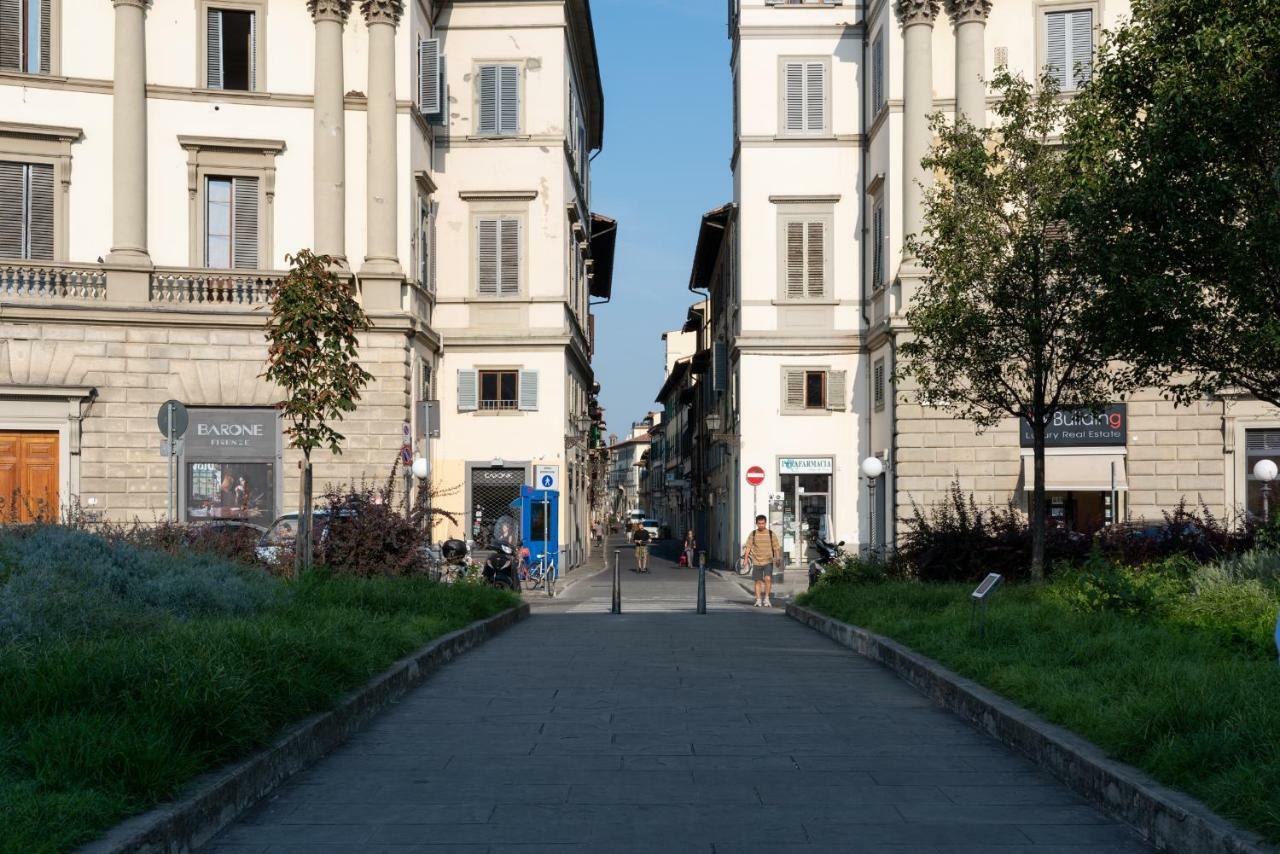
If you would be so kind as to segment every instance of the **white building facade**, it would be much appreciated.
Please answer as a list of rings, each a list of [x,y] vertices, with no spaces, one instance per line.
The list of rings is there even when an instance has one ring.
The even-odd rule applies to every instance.
[[[442,319],[463,348],[482,319],[460,318],[454,306],[476,275],[441,234],[474,214],[464,188],[494,189],[465,171],[493,169],[459,156],[454,122],[461,110],[447,99],[474,88],[452,80],[443,24],[490,4],[463,0],[208,0],[158,4],[132,0],[30,0],[0,6],[0,180],[7,205],[0,215],[0,489],[55,508],[73,503],[113,518],[160,517],[170,502],[155,413],[166,399],[186,403],[192,422],[178,452],[177,513],[184,519],[235,518],[261,522],[297,506],[296,463],[273,405],[281,393],[261,380],[266,352],[262,330],[271,289],[288,267],[286,255],[305,247],[333,257],[373,323],[361,338],[360,363],[375,376],[356,410],[338,426],[346,437],[343,455],[315,454],[317,485],[384,481],[398,458],[429,451],[423,402],[439,398],[444,342],[436,326],[437,301],[449,300]],[[508,457],[532,460],[566,455],[569,384],[562,364],[540,389],[564,417]],[[586,0],[561,4],[532,3],[563,39],[572,26],[591,34]],[[525,160],[501,187],[561,186],[564,163]],[[450,490],[448,431],[469,426],[448,422],[430,447],[438,486]],[[592,394],[588,336],[578,331],[578,375]],[[469,23],[510,34],[505,13]],[[566,121],[556,120],[566,162],[571,158]],[[591,136],[572,150],[599,143],[601,119],[596,113]],[[529,364],[523,353],[502,356],[502,364]],[[564,285],[568,245],[557,251]],[[572,300],[565,284],[561,314]],[[577,324],[590,329],[584,307]]]

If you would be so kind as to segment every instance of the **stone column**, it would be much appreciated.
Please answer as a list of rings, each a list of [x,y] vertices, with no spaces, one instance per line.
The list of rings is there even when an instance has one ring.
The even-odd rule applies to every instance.
[[[398,166],[396,133],[395,44],[396,29],[403,10],[403,0],[361,0],[361,7],[369,32],[369,57],[367,119],[368,133],[367,164],[367,250],[361,273],[363,297],[367,308],[398,308],[400,304],[400,282],[404,275],[397,255],[397,172]]]
[[[931,175],[920,165],[931,149],[932,136],[929,126],[929,117],[933,111],[932,56],[933,25],[937,15],[939,0],[896,0],[896,11],[902,23],[904,43],[903,170],[902,202],[904,235],[919,234],[922,228],[924,187],[931,183]]]
[[[975,127],[986,127],[985,42],[986,21],[992,5],[991,0],[947,0],[947,10],[954,24],[956,36],[956,117],[963,115]]]
[[[114,7],[114,52],[112,202],[112,245],[106,264],[108,271],[108,297],[113,300],[145,302],[148,294],[149,272],[153,265],[148,251],[147,188],[147,118],[145,21],[147,0],[112,0]]]
[[[344,26],[351,9],[351,0],[307,0],[315,25],[314,122],[314,156],[313,251],[331,256],[346,266],[345,235],[345,131],[343,37]]]

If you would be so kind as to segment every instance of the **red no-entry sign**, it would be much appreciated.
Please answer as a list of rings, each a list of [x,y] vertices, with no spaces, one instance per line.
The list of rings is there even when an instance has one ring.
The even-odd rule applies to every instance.
[[[746,479],[749,485],[758,486],[764,482],[765,478],[765,472],[760,466],[753,466],[748,469],[746,473]]]

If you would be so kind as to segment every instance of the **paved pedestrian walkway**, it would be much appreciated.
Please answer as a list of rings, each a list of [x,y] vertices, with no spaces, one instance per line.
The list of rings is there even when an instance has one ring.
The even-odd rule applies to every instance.
[[[696,573],[655,556],[651,575],[633,574],[631,553],[622,552],[623,615],[609,615],[612,572],[582,578],[564,598],[537,601],[531,618],[446,667],[332,755],[297,778],[205,849],[212,854],[310,854],[326,852],[524,854],[546,851],[613,852],[887,852],[891,854],[1115,854],[1147,851],[1132,835],[1026,761],[927,701],[898,678],[785,617],[781,610],[756,609],[735,582],[708,575],[709,614],[695,614]]]

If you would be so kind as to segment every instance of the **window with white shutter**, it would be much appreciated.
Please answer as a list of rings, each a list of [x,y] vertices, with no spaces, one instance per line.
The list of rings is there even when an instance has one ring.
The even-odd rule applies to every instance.
[[[883,410],[885,405],[885,388],[886,384],[885,367],[885,360],[882,358],[875,361],[873,369],[873,398],[874,408],[878,411]]]
[[[442,112],[442,91],[440,39],[423,39],[418,42],[418,109],[423,116],[434,116]]]
[[[782,298],[790,300],[821,299],[828,295],[829,268],[829,217],[817,216],[785,216],[782,220]]]
[[[788,135],[819,135],[827,132],[828,99],[827,94],[827,60],[818,59],[814,60],[787,60],[782,63],[782,131]]]
[[[432,246],[432,227],[431,202],[428,197],[419,197],[417,228],[415,238],[417,257],[417,276],[418,284],[425,289],[430,290],[433,281],[431,276]]]
[[[1084,86],[1092,78],[1093,58],[1093,31],[1094,21],[1092,9],[1045,12],[1045,68],[1056,80],[1060,91],[1074,91]]]
[[[206,88],[239,91],[255,91],[257,87],[257,14],[251,10],[208,8],[206,12]]]
[[[477,102],[478,120],[475,128],[479,135],[494,136],[510,136],[520,134],[520,66],[513,64],[490,64],[479,66],[477,73]]]
[[[539,375],[537,370],[519,370],[519,391],[518,410],[523,411],[537,411],[539,407]]]
[[[260,265],[259,179],[255,177],[211,177],[205,180],[205,236],[205,266],[214,269],[258,269]]]
[[[476,223],[476,241],[477,251],[476,270],[477,292],[479,296],[499,297],[518,296],[520,292],[521,232],[521,220],[513,217],[480,217]]]
[[[845,411],[846,407],[847,387],[847,372],[843,370],[831,370],[826,373],[826,392],[825,407],[831,411]]]
[[[5,206],[4,212],[0,214],[0,257],[31,260],[55,260],[54,174],[52,165],[11,161],[0,161],[0,199]]]
[[[51,0],[0,0],[0,70],[36,74],[49,74],[51,69],[52,26]]]
[[[883,30],[875,36],[872,46],[872,97],[871,112],[873,117],[879,113],[886,103],[885,58],[885,43]]]
[[[458,412],[476,411],[478,407],[478,371],[471,369],[458,369]]]

